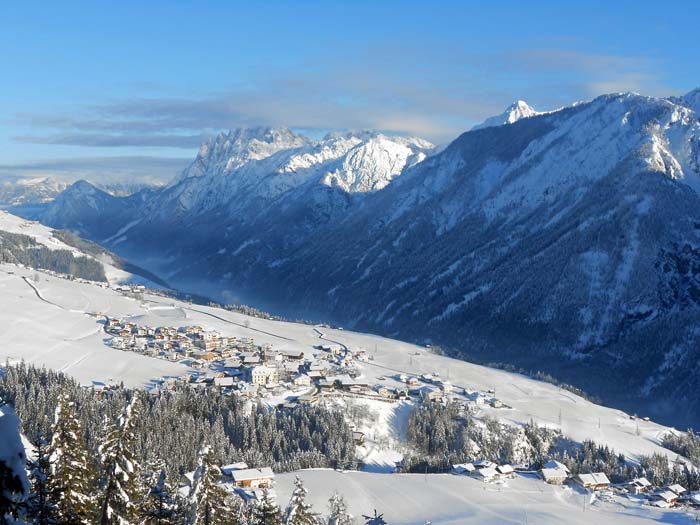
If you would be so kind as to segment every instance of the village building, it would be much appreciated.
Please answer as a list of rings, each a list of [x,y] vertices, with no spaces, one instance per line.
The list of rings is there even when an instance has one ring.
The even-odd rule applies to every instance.
[[[490,482],[496,480],[499,476],[498,472],[496,468],[490,467],[484,468],[478,468],[471,473],[470,475],[475,478],[485,482]]]
[[[540,468],[540,474],[543,480],[547,483],[553,485],[560,485],[565,483],[568,477],[568,473],[564,470],[559,468]]]
[[[610,481],[605,474],[601,472],[595,473],[583,473],[576,476],[575,481],[583,487],[588,489],[599,490],[608,489],[610,485]]]
[[[457,464],[452,466],[452,473],[460,475],[465,474],[469,475],[477,469],[472,463],[463,463],[461,464]]]
[[[277,384],[279,380],[278,376],[278,372],[276,368],[265,366],[255,366],[251,371],[251,380],[253,384],[258,385],[262,385],[264,386]]]
[[[300,374],[294,378],[293,383],[296,386],[306,387],[310,387],[312,382],[310,377],[308,375],[304,374]]]
[[[510,465],[509,464],[505,464],[497,467],[496,469],[500,475],[504,477],[513,478],[515,474],[514,468]]]
[[[678,495],[673,492],[669,490],[661,490],[654,493],[650,496],[650,504],[654,506],[663,508],[667,508],[675,504],[678,500]]]
[[[652,488],[652,484],[644,477],[640,478],[636,478],[631,481],[626,485],[628,492],[635,494],[641,494],[649,492]]]
[[[232,470],[230,473],[231,478],[235,486],[245,488],[272,488],[274,480],[274,474],[271,468],[267,467],[259,468]]]

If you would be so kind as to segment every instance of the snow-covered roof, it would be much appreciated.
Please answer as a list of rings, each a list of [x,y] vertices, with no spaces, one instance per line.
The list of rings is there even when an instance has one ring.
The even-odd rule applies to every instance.
[[[221,469],[222,473],[226,475],[230,475],[234,471],[238,471],[248,469],[247,463],[243,462],[236,462],[238,463],[229,464],[222,466]]]
[[[497,470],[502,474],[509,474],[514,472],[514,468],[510,465],[508,464],[504,464],[506,465],[501,465],[497,467]]]
[[[649,487],[651,486],[651,482],[644,477],[640,477],[642,478],[637,478],[633,480],[628,484],[633,485],[635,485],[639,487]]]
[[[604,473],[599,472],[597,473],[589,473],[579,474],[578,477],[582,484],[587,485],[609,485],[610,481]]]
[[[568,476],[567,472],[562,469],[556,468],[542,468],[540,472],[544,480],[547,481],[557,479],[564,479]]]
[[[232,471],[231,474],[232,477],[235,482],[247,481],[264,478],[274,478],[274,473],[271,468],[267,467],[261,468],[256,468],[237,470]]]
[[[680,495],[687,491],[686,490],[682,485],[677,484],[673,484],[665,488],[670,491],[678,495]]]
[[[482,468],[477,470],[474,474],[480,477],[487,478],[491,478],[495,477],[499,474],[498,473],[496,469],[492,467],[485,467],[487,468]]]
[[[568,467],[562,463],[558,461],[554,460],[550,460],[543,464],[543,468],[552,469],[559,469],[563,470],[568,473],[569,471]]]
[[[659,491],[653,494],[654,499],[655,498],[660,499],[666,502],[671,502],[677,499],[677,494],[668,490],[664,490],[666,491]]]

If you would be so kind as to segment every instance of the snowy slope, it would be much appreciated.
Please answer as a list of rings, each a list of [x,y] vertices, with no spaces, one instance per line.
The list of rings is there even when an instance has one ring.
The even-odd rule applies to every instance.
[[[518,100],[510,105],[504,112],[498,115],[487,118],[485,121],[471,128],[473,130],[504,125],[507,124],[511,124],[521,119],[539,115],[540,113],[535,110],[524,101]]]
[[[120,268],[114,260],[107,254],[98,257],[82,252],[74,247],[67,244],[55,236],[53,230],[35,221],[28,221],[3,210],[0,210],[0,230],[12,233],[26,235],[33,238],[38,243],[52,250],[65,250],[70,252],[76,257],[85,257],[98,260],[104,268],[108,281],[113,284],[130,282],[158,287],[159,285],[152,282],[146,278],[126,271]]]
[[[64,371],[83,383],[121,381],[130,386],[147,386],[152,380],[161,376],[180,376],[189,370],[182,365],[106,347],[101,322],[93,316],[98,313],[118,317],[128,317],[138,323],[153,326],[182,326],[196,324],[226,335],[253,338],[257,344],[272,344],[275,348],[314,352],[314,346],[332,341],[343,343],[352,349],[366,348],[374,360],[361,364],[362,377],[371,384],[382,383],[397,386],[396,375],[400,373],[415,375],[437,373],[450,380],[454,387],[480,391],[496,389],[498,398],[513,408],[508,411],[484,406],[480,412],[514,424],[527,424],[530,420],[555,428],[577,441],[589,439],[607,444],[630,459],[657,452],[677,457],[659,445],[661,436],[670,429],[650,421],[634,421],[621,411],[597,405],[558,387],[504,371],[484,367],[434,354],[424,348],[400,341],[367,334],[263,319],[224,310],[148,295],[141,302],[130,299],[113,290],[48,276],[35,283],[37,294],[23,277],[32,277],[32,271],[0,264],[0,306],[7,322],[0,351],[0,362],[21,360]],[[381,414],[373,432],[391,434],[385,453],[399,449],[409,409],[397,403],[390,412]],[[381,465],[380,448],[375,448],[375,458]]]
[[[308,492],[308,500],[316,511],[327,512],[328,500],[336,491],[345,497],[350,513],[360,520],[363,515],[372,515],[375,508],[389,524],[423,525],[428,521],[436,525],[519,525],[523,524],[556,525],[564,523],[574,525],[629,525],[661,523],[690,525],[695,520],[691,513],[680,510],[663,510],[644,505],[639,498],[620,498],[613,503],[591,500],[591,494],[585,494],[574,488],[550,486],[532,477],[519,476],[503,485],[489,485],[466,476],[403,474],[377,474],[358,472],[342,472],[327,470],[305,470],[299,472],[277,475],[276,490],[279,502],[286,502],[290,497],[296,475],[301,477]]]

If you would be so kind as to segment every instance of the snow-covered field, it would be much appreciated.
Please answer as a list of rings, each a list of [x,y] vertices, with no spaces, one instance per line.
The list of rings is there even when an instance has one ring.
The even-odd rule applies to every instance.
[[[100,314],[129,318],[141,324],[178,326],[195,324],[229,335],[254,338],[257,344],[271,343],[277,349],[301,349],[309,353],[318,344],[342,344],[353,350],[364,348],[372,359],[359,365],[366,382],[399,386],[395,374],[438,374],[458,388],[481,391],[494,390],[497,398],[513,408],[481,407],[479,415],[487,414],[515,424],[533,421],[561,429],[574,440],[594,439],[630,457],[659,451],[675,457],[659,445],[659,437],[670,429],[644,420],[632,420],[621,411],[596,405],[555,386],[503,371],[495,370],[432,354],[428,349],[372,335],[292,323],[273,321],[150,295],[139,301],[107,287],[72,281],[12,265],[0,263],[0,362],[21,359],[68,373],[84,384],[122,381],[129,386],[148,386],[151,381],[162,376],[180,376],[189,370],[183,365],[106,347]],[[301,471],[315,505],[322,510],[335,488],[344,494],[355,514],[371,512],[376,506],[391,523],[422,524],[427,520],[443,524],[472,523],[587,523],[614,524],[655,522],[692,523],[682,511],[664,511],[643,506],[636,500],[619,500],[615,503],[589,502],[583,511],[584,495],[571,489],[551,487],[538,480],[519,477],[502,485],[488,485],[473,479],[450,475],[385,474],[400,456],[411,402],[387,402],[359,399],[335,399],[335,403],[344,404],[351,420],[351,406],[365,406],[370,417],[358,418],[357,428],[365,432],[368,441],[358,453],[374,472],[341,472],[321,470]],[[279,475],[277,489],[281,502],[288,498],[294,474]]]
[[[292,491],[295,475],[300,476],[309,492],[309,499],[316,511],[327,512],[327,501],[335,491],[343,495],[351,512],[356,518],[364,514],[372,514],[375,507],[391,525],[424,525],[428,519],[434,525],[509,525],[536,524],[540,525],[579,524],[614,525],[657,523],[680,524],[695,524],[695,515],[679,510],[663,510],[643,505],[640,499],[618,497],[615,502],[592,501],[591,496],[574,488],[550,486],[533,477],[518,476],[503,485],[491,485],[465,476],[405,474],[382,474],[359,472],[341,472],[330,470],[306,470],[295,473],[283,474],[276,476],[276,490],[279,502],[286,503]]]

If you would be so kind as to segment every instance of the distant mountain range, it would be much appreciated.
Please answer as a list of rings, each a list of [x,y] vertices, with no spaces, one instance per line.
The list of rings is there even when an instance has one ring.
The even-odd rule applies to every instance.
[[[542,114],[521,101],[437,151],[428,142],[372,132],[332,134],[316,142],[285,129],[265,128],[230,131],[204,144],[194,162],[167,187],[116,198],[85,183],[74,184],[32,216],[54,227],[70,228],[163,275],[170,282],[224,299],[239,299],[284,313],[333,320],[352,327],[451,346],[483,361],[498,361],[549,372],[631,410],[642,406],[658,418],[680,425],[700,422],[700,194],[700,89],[681,97],[655,98],[629,93],[608,95]]]

